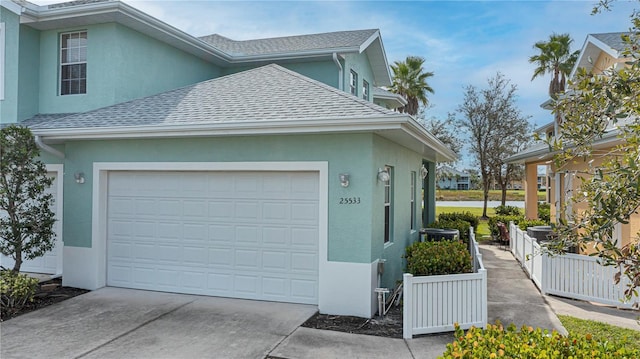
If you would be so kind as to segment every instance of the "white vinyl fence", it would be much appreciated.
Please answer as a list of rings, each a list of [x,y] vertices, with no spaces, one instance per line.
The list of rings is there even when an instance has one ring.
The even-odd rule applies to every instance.
[[[631,308],[634,302],[639,301],[638,297],[634,297],[631,302],[622,302],[628,279],[624,276],[618,285],[614,283],[614,275],[618,268],[599,264],[597,258],[584,255],[570,254],[551,256],[541,253],[539,244],[512,222],[509,226],[510,238],[510,250],[543,294],[548,294],[588,301],[625,308]]]
[[[483,265],[482,259],[472,227],[469,248],[473,261],[473,267],[474,273],[415,277],[410,274],[404,274],[403,283],[403,338],[410,339],[414,335],[450,331],[454,331],[454,323],[458,323],[462,329],[467,329],[473,326],[486,328],[487,320],[487,272]]]

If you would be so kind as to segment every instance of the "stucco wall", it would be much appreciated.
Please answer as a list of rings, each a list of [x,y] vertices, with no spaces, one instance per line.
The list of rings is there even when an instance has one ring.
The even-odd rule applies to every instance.
[[[358,81],[357,96],[362,99],[363,84],[363,80],[366,80],[369,84],[370,90],[369,100],[372,101],[371,89],[374,85],[374,78],[371,66],[365,53],[361,54],[349,54],[345,55],[344,64],[344,69],[343,73],[344,77],[344,88],[345,92],[350,92],[349,86],[350,70],[352,70],[356,72],[358,76],[357,81]]]
[[[93,162],[158,162],[279,161],[329,161],[329,235],[328,254],[329,260],[360,263],[370,263],[372,258],[370,242],[371,238],[371,214],[372,200],[369,195],[372,191],[376,172],[371,166],[372,150],[372,135],[368,134],[350,135],[267,136],[251,137],[200,138],[184,140],[176,139],[150,140],[90,141],[68,142],[64,147],[65,154],[64,197],[64,246],[91,247],[92,174]],[[341,187],[337,175],[345,172],[351,174],[350,186],[346,188]],[[360,197],[361,203],[357,205],[340,205],[340,197]],[[86,184],[76,184],[73,178],[74,172],[85,172]],[[48,160],[59,164],[60,160],[46,156]]]
[[[384,244],[384,183],[376,180],[372,188],[372,213],[370,226],[372,230],[371,253],[371,260],[385,259],[386,263],[381,285],[388,288],[394,288],[396,281],[402,278],[402,272],[404,268],[404,261],[402,257],[406,247],[418,239],[418,231],[422,226],[420,217],[422,213],[420,200],[422,188],[420,174],[423,159],[419,154],[379,136],[375,136],[373,143],[373,158],[374,172],[370,177],[375,178],[377,170],[387,165],[393,167],[392,196],[392,232],[391,239],[388,243]],[[410,203],[410,176],[412,171],[416,172],[415,230],[411,230]]]
[[[39,91],[38,92],[39,78],[40,40],[40,32],[24,25],[20,25],[20,32],[19,65],[18,94],[19,98],[18,107],[18,120],[29,118],[38,113]]]
[[[586,179],[591,178],[583,173],[588,171],[590,166],[596,168],[602,165],[603,161],[602,156],[584,161],[577,160],[566,164],[559,168],[552,164],[552,171],[555,173],[562,173],[559,189],[554,179],[552,179],[552,202],[557,190],[560,194],[560,209],[556,208],[552,203],[552,218],[558,210],[562,210],[566,204],[567,198],[567,191],[571,190],[575,193],[577,193],[582,182],[582,178]],[[621,245],[627,245],[633,240],[637,239],[638,231],[640,231],[640,214],[636,214],[631,216],[628,224],[623,224],[621,229],[622,233],[622,240]],[[586,203],[572,203],[573,211],[579,213],[588,208]],[[573,179],[571,188],[565,187],[566,182],[563,178],[572,174],[570,173],[576,173]],[[612,149],[602,149],[597,152],[604,153]],[[592,253],[593,249],[588,249],[583,253]]]
[[[128,100],[158,93],[217,77],[220,71],[214,65],[122,25],[114,23],[101,24],[44,31],[40,33],[40,69],[39,113],[54,113],[81,112],[110,105]],[[87,30],[87,94],[59,96],[59,70],[59,36],[61,32]]]
[[[333,87],[338,88],[338,67],[332,60],[318,61],[304,61],[300,60],[293,63],[290,62],[276,61],[271,62],[303,75],[326,84]],[[221,74],[223,76],[259,67],[264,65],[267,63],[258,63],[254,65],[235,66],[223,68]]]
[[[5,44],[4,53],[4,100],[0,100],[0,123],[11,123],[16,122],[18,110],[18,59],[19,19],[18,15],[6,9],[0,7],[0,22],[4,23],[4,40]]]

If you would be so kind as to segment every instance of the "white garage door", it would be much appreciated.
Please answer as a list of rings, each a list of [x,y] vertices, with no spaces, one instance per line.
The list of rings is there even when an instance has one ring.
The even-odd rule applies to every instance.
[[[46,252],[43,256],[33,259],[24,261],[21,266],[21,272],[52,274],[61,274],[61,265],[62,249],[63,245],[61,235],[59,217],[57,213],[58,201],[62,201],[62,198],[59,198],[58,193],[58,181],[56,172],[49,172],[48,175],[54,179],[52,185],[47,189],[46,193],[51,193],[53,196],[53,203],[51,209],[54,213],[56,220],[53,226],[53,230],[56,235],[54,248],[50,251]],[[15,263],[12,258],[2,255],[0,259],[0,265],[6,268],[13,268]]]
[[[107,223],[107,285],[120,287],[241,298],[316,304],[318,295],[318,172],[146,172],[109,172]]]

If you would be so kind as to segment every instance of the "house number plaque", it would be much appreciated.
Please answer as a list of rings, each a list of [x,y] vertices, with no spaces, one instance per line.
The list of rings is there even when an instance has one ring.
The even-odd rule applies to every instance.
[[[339,200],[339,204],[342,205],[353,205],[360,204],[361,202],[360,197],[341,197]]]

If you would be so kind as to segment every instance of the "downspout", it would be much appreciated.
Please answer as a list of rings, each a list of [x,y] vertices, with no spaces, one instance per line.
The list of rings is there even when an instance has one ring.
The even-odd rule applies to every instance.
[[[42,140],[39,135],[38,137],[36,134],[35,138],[35,142],[37,146],[46,152],[47,152],[59,158],[63,159],[65,158],[65,154],[54,148],[42,142]]]
[[[338,77],[338,89],[344,91],[343,80],[343,68],[338,58],[337,53],[334,52],[332,55],[333,60],[339,70]]]

